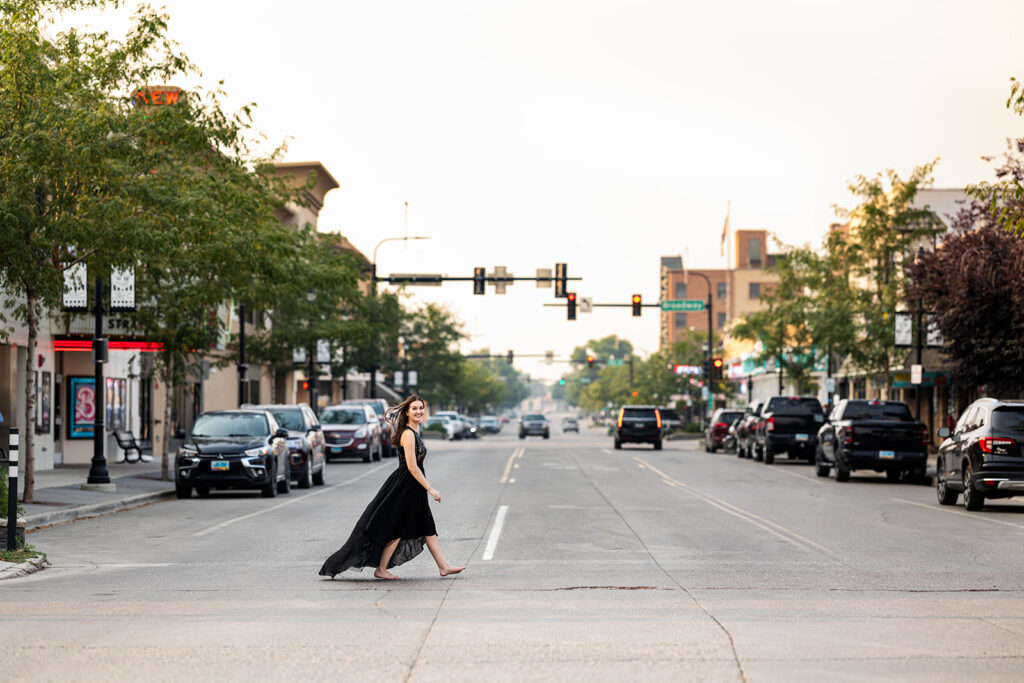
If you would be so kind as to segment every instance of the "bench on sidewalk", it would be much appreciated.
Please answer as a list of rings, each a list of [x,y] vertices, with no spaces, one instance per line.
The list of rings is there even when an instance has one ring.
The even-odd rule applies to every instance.
[[[114,430],[114,435],[118,445],[123,451],[123,460],[126,462],[137,462],[140,460],[147,461],[151,460],[152,448],[151,444],[147,442],[139,442],[131,431],[127,430]],[[130,457],[132,452],[136,454],[134,458]]]

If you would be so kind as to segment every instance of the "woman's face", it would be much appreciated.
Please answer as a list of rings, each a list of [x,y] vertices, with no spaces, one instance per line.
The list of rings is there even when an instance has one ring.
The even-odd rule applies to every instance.
[[[425,404],[421,401],[414,401],[409,405],[407,413],[410,420],[413,420],[419,422],[423,420],[425,409]]]

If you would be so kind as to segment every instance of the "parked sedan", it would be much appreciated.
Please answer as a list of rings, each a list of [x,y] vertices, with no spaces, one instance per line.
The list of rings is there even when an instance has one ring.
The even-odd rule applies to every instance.
[[[937,432],[945,440],[940,444],[937,462],[937,500],[944,505],[954,505],[962,492],[965,509],[972,511],[982,510],[986,499],[1006,498],[1024,494],[1024,449],[1024,401],[1006,401],[983,397],[972,403],[961,416],[952,433],[945,426]]]
[[[222,490],[232,488],[259,489],[264,497],[273,497],[278,493],[289,493],[291,484],[289,452],[286,440],[289,434],[267,410],[239,409],[203,413],[196,421],[191,432],[177,452],[175,460],[175,490],[178,498],[189,498],[194,487],[201,498],[207,496],[212,489]]]
[[[495,416],[481,416],[479,419],[479,428],[480,432],[485,433],[496,434],[500,432],[502,427],[502,422]]]
[[[303,403],[298,405],[263,405],[254,407],[269,411],[281,426],[289,431],[287,442],[290,453],[292,478],[300,488],[309,488],[313,485],[325,485],[326,461],[324,450],[324,435],[318,419],[308,405]]]
[[[381,424],[373,408],[366,404],[344,404],[327,407],[320,417],[325,439],[325,458],[360,457],[365,462],[382,459],[384,448]]]
[[[705,451],[713,453],[723,446],[724,441],[734,420],[739,418],[743,415],[742,411],[719,408],[714,412],[705,432],[704,445]]]
[[[456,425],[452,420],[445,416],[432,416],[427,419],[422,430],[422,435],[425,437],[429,435],[435,435],[447,440],[454,440],[456,437]]]
[[[398,449],[392,446],[392,432],[393,428],[391,423],[387,418],[388,404],[384,399],[376,398],[362,398],[360,399],[349,399],[342,402],[342,405],[368,405],[374,409],[381,431],[381,439],[383,444],[383,454],[389,457],[398,456]]]

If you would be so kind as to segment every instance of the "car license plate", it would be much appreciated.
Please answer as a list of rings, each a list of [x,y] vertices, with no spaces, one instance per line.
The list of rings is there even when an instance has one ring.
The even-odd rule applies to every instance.
[[[808,441],[808,437],[809,438],[807,434],[796,434],[795,437],[796,441]]]
[[[230,465],[228,461],[213,461],[211,464],[211,470],[230,470]]]
[[[895,452],[890,450],[883,450],[879,452],[879,457],[883,459],[894,459],[895,455]]]
[[[338,453],[342,452],[342,448],[338,447],[330,447],[329,446],[328,451],[332,453]]]

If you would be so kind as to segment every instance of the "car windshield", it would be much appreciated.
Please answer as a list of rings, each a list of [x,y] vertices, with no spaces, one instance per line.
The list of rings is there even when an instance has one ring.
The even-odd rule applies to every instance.
[[[1005,406],[996,408],[993,412],[992,426],[994,431],[1008,431],[1018,433],[1024,433],[1024,406]]]
[[[824,413],[822,407],[816,398],[784,397],[776,397],[770,399],[768,406],[765,412],[770,412],[776,415],[786,415],[799,416],[820,415]]]
[[[362,410],[350,410],[328,409],[321,417],[321,422],[328,424],[366,424],[366,413]]]
[[[718,421],[727,424],[731,424],[737,419],[741,418],[743,415],[743,413],[737,412],[724,412],[719,415]]]
[[[220,414],[209,414],[200,416],[193,427],[192,436],[197,437],[227,437],[266,436],[270,433],[268,421],[264,415],[252,413],[224,413]]]
[[[286,429],[294,431],[303,431],[305,427],[301,411],[298,409],[279,409],[271,411],[280,426]]]
[[[847,404],[843,414],[843,420],[881,420],[914,421],[908,407],[901,403],[877,403],[862,402],[852,403]]]
[[[522,417],[523,421],[544,421],[545,417],[540,414],[529,414]]]

